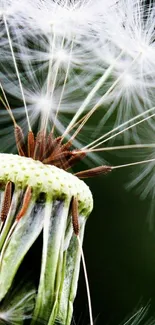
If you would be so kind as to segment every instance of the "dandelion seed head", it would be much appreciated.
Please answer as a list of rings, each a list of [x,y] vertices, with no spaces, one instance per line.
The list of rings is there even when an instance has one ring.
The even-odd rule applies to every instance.
[[[46,115],[49,122],[54,121],[61,134],[67,126],[67,113],[78,113],[83,105],[84,107],[79,117],[94,106],[109,105],[101,121],[102,127],[113,113],[116,114],[116,125],[152,106],[153,101],[154,73],[151,63],[153,62],[154,52],[153,38],[154,32],[153,26],[154,9],[148,9],[146,19],[144,19],[144,12],[141,0],[122,0],[118,1],[112,0],[108,1],[102,0],[94,2],[90,0],[82,1],[40,1],[22,0],[15,15],[9,23],[9,27],[13,38],[13,46],[17,49],[15,53],[22,83],[31,123],[40,115],[42,119]],[[3,83],[8,92],[14,92],[17,98],[22,99],[16,76],[12,69]],[[106,75],[108,69],[112,69],[104,83],[97,87],[98,80]],[[106,92],[111,89],[107,97]],[[87,104],[83,104],[85,97]],[[63,119],[66,124],[64,128]],[[17,1],[12,2],[17,5]]]

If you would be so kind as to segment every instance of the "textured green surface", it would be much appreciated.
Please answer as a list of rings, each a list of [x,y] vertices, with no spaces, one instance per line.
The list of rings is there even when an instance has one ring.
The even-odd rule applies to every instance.
[[[88,187],[84,182],[80,180],[75,176],[65,171],[54,166],[46,165],[42,164],[40,161],[36,161],[30,158],[22,157],[17,155],[9,154],[0,154],[0,182],[4,182],[11,181],[16,184],[17,187],[25,188],[28,185],[32,187],[36,193],[46,193],[50,196],[54,198],[61,199],[68,197],[77,196],[79,205],[78,209],[81,214],[89,215],[92,210],[93,206],[93,202],[92,195]]]

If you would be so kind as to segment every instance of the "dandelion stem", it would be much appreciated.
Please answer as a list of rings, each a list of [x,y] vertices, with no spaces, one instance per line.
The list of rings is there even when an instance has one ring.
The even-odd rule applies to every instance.
[[[79,236],[77,236],[77,238],[79,246],[81,253],[81,255],[83,267],[84,274],[86,287],[87,293],[88,303],[89,313],[90,321],[90,325],[93,325],[92,307],[91,301],[91,297],[90,292],[88,279],[86,266],[85,261],[83,250]]]
[[[0,101],[1,101],[3,105],[9,113],[11,116],[10,111],[7,105],[1,96],[0,97]],[[13,114],[11,117],[13,121],[14,124],[16,124],[15,120],[14,119]]]
[[[57,117],[58,117],[59,110],[63,96],[67,80],[69,72],[71,60],[72,53],[73,47],[73,45],[74,43],[72,39],[70,52],[69,56],[69,60],[68,61],[66,73],[62,89],[59,101],[57,108],[56,115],[55,113],[55,118],[53,123],[52,134],[54,131],[54,129]]]
[[[5,15],[3,15],[3,18],[5,26],[8,39],[11,52],[14,65],[18,80],[22,96],[25,110],[27,120],[29,131],[31,131],[31,129],[28,113],[25,97],[22,84],[21,81],[21,80],[17,64],[13,48],[10,34],[7,22]]]
[[[85,147],[84,146],[82,150],[90,147],[94,144],[102,139],[103,139],[112,133],[118,130],[124,126],[132,122],[149,113],[155,110],[155,107],[152,107],[144,112],[139,114],[127,121],[118,126],[107,133],[103,135],[86,146]],[[113,135],[112,137],[116,136],[137,125],[153,117],[155,115],[153,114],[149,116],[148,117],[143,119],[137,123],[135,123],[128,127]],[[112,138],[110,137],[104,141],[106,141]],[[101,144],[104,142],[100,142],[97,146]],[[91,148],[95,148],[96,146],[95,146]]]
[[[3,87],[0,81],[0,87],[4,97],[5,101],[6,102],[3,101],[1,97],[0,98],[1,101],[6,109],[9,113],[12,120],[15,126],[16,124],[16,122],[12,113],[12,110],[11,109],[8,101]]]
[[[143,164],[151,162],[155,162],[155,158],[152,159],[146,160],[145,160],[132,163],[125,164],[111,167],[112,170],[126,167],[130,167],[131,166]]]
[[[55,43],[55,36],[54,27],[53,30],[53,38],[51,48],[51,57],[49,61],[48,73],[47,78],[47,96],[50,91],[51,79],[52,68],[53,60],[53,54]]]
[[[58,73],[60,65],[60,59],[59,59],[56,64],[56,69],[53,82],[51,92],[49,90],[49,94],[47,94],[48,98],[52,99],[56,84],[58,75]],[[45,122],[43,119],[42,124],[43,124],[42,127],[45,131],[47,128],[48,121],[49,115],[49,110],[48,108],[47,113],[45,117]],[[61,49],[63,49],[65,38],[65,36],[63,36],[61,44]],[[50,76],[49,78],[49,87],[50,85]],[[50,65],[50,71],[51,69],[51,63]]]
[[[56,84],[58,73],[60,65],[60,59],[58,59],[56,66],[56,70],[53,83],[51,94],[52,97],[53,95],[53,94]],[[61,51],[63,49],[65,38],[65,36],[63,36],[61,44]]]
[[[86,123],[88,120],[101,104],[106,99],[109,94],[115,87],[119,82],[121,79],[131,67],[132,67],[139,57],[141,53],[138,53],[138,54],[128,67],[122,74],[122,75],[119,76],[111,86],[106,92],[95,105],[86,116],[85,118],[79,127],[75,132],[71,138],[72,141],[75,138],[82,128]]]
[[[155,148],[155,144],[135,144],[131,145],[126,145],[120,146],[106,147],[94,149],[93,148],[89,149],[82,149],[81,148],[80,153],[84,152],[82,153],[97,152],[107,151],[118,150],[130,149],[134,149],[151,148]],[[75,150],[74,152],[75,154],[79,152]]]
[[[132,125],[128,127],[123,130],[122,130],[106,139],[100,142],[96,145],[93,147],[91,148],[93,149],[98,146],[108,141],[114,137],[119,136],[117,135],[121,134],[126,131],[140,124],[145,121],[146,121],[155,116],[155,113],[141,120],[136,123],[135,123]]]
[[[123,55],[124,51],[121,51],[121,52],[113,63],[114,64],[111,64],[102,76],[98,81],[94,87],[90,92],[86,98],[83,103],[78,110],[69,124],[64,134],[64,137],[70,130],[70,129],[77,120],[81,114],[82,114],[84,110],[90,102],[94,96],[95,94],[100,88],[106,80],[110,75],[117,62],[121,57]]]

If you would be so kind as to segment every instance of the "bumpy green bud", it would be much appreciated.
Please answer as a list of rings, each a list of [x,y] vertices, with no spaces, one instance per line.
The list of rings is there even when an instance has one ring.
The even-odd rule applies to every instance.
[[[38,193],[46,193],[50,197],[57,199],[66,198],[77,197],[79,205],[79,213],[83,212],[86,216],[89,215],[92,210],[93,206],[93,202],[92,195],[90,191],[88,186],[81,180],[72,174],[65,171],[54,166],[42,164],[40,161],[33,160],[32,158],[22,157],[17,155],[9,154],[0,154],[0,182],[8,183],[6,181],[11,181],[19,188],[23,189],[27,186],[31,186],[34,192]]]

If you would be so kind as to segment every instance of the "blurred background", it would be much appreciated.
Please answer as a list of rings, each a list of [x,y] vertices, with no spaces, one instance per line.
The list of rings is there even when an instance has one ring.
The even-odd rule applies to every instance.
[[[131,167],[115,171],[105,176],[101,176],[87,181],[92,191],[94,199],[94,209],[87,223],[84,244],[84,249],[90,286],[94,319],[96,319],[95,324],[118,324],[131,316],[133,312],[141,306],[150,305],[148,317],[155,315],[155,230],[150,229],[148,221],[148,212],[151,203],[148,199],[144,201],[133,191],[127,191],[125,187],[129,179],[131,172]],[[76,309],[75,314],[76,324],[89,324],[87,300],[82,267],[79,283],[78,293],[75,305]]]

